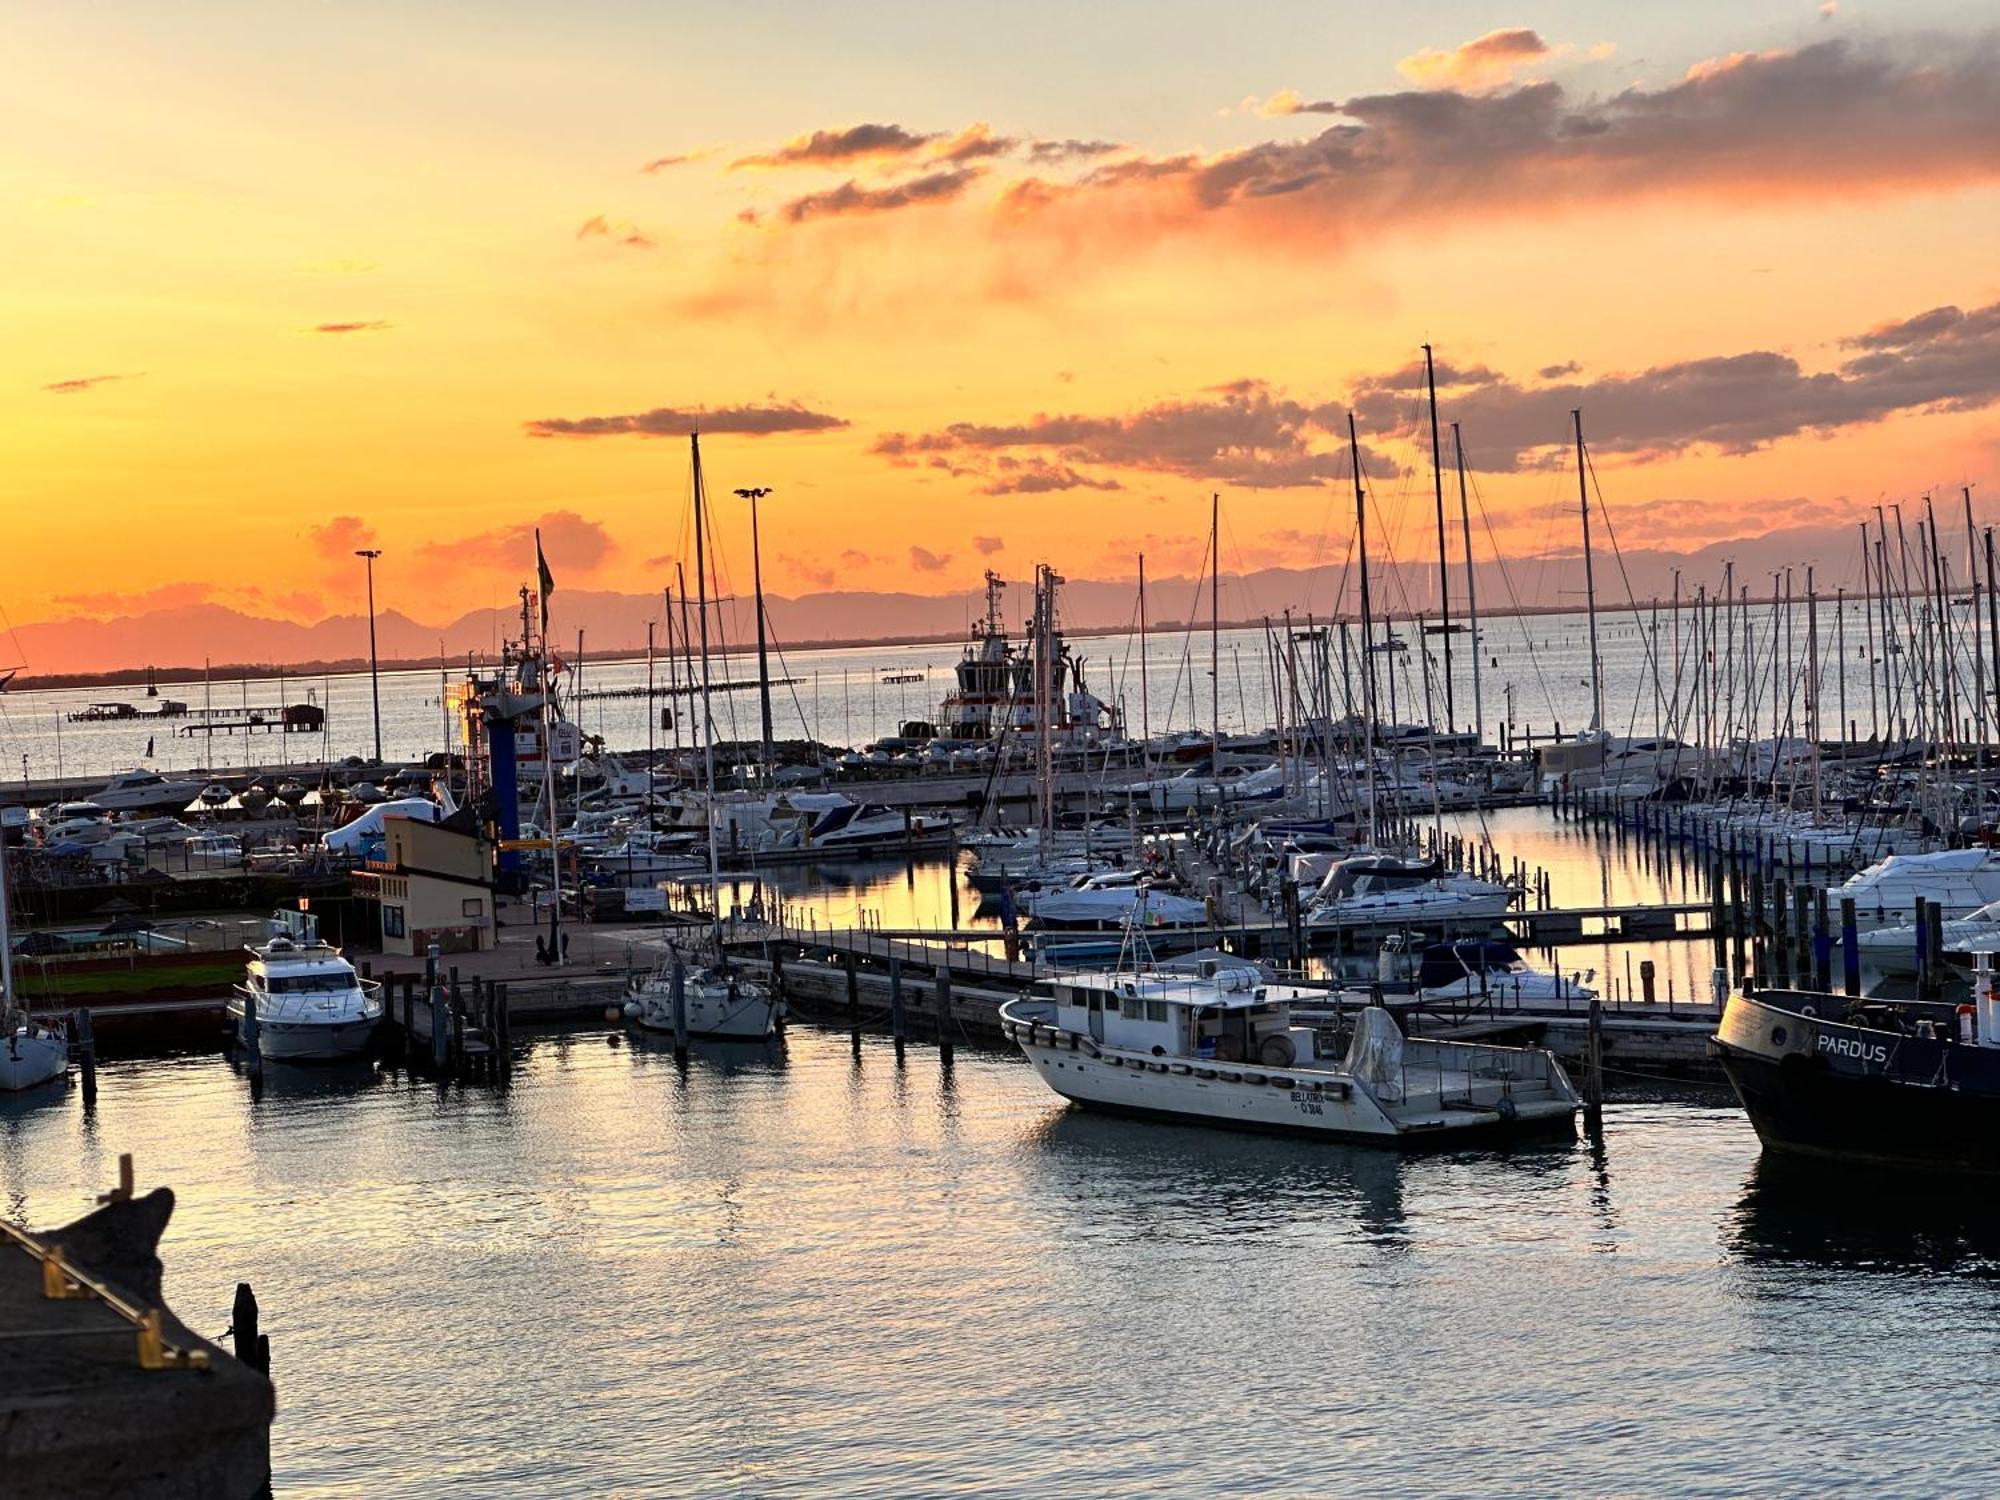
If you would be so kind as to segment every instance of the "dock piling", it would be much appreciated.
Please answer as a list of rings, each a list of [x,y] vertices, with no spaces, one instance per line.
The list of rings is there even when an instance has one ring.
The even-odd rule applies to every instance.
[[[1841,941],[1844,991],[1850,997],[1859,997],[1861,993],[1857,910],[1855,897],[1842,897],[1840,905],[1841,919]]]
[[[852,1053],[856,1061],[860,1059],[862,1051],[862,1039],[858,987],[857,958],[851,946],[843,953],[843,964],[845,975],[847,1014],[849,1023]]]
[[[1585,1065],[1585,1106],[1584,1115],[1586,1132],[1594,1139],[1600,1138],[1602,1133],[1603,1083],[1603,1041],[1602,1028],[1603,1002],[1594,996],[1589,1003]]]
[[[670,990],[673,1032],[673,1050],[676,1063],[684,1068],[688,1062],[689,1043],[685,985],[686,981],[685,965],[676,949],[671,969]]]
[[[905,1057],[905,1022],[902,965],[901,958],[892,955],[889,961],[889,980],[892,1034],[898,1065],[903,1064]]]
[[[75,1013],[73,1036],[81,1071],[84,1107],[88,1110],[94,1106],[97,1094],[95,1045],[92,1014],[89,1008],[80,1008]]]
[[[948,1070],[953,1064],[951,997],[951,978],[948,968],[941,966],[937,970],[934,1014],[941,1065]]]

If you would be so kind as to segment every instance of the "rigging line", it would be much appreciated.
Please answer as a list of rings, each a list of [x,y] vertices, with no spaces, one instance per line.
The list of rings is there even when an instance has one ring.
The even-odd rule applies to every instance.
[[[1498,568],[1503,586],[1516,611],[1515,620],[1520,629],[1531,669],[1552,721],[1558,716],[1551,687],[1537,654],[1530,617],[1521,614],[1520,594],[1514,583],[1511,570],[1498,542],[1490,510],[1486,505],[1477,478],[1477,471],[1468,465],[1469,486],[1492,551],[1494,564]]]
[[[1629,575],[1592,456],[1586,447],[1584,461],[1590,483],[1597,496],[1599,515],[1610,544],[1636,628],[1639,605],[1631,585]],[[1659,666],[1654,643],[1641,628],[1639,634],[1644,646],[1644,660],[1649,669],[1655,692],[1660,689]],[[1635,689],[1631,714],[1628,724],[1628,737],[1636,725],[1644,682],[1642,675],[1640,689]]]

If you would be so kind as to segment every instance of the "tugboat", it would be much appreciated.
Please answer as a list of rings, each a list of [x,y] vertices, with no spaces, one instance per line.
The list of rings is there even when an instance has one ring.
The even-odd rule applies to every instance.
[[[1984,953],[1975,957],[1974,1004],[1864,999],[1807,991],[1765,990],[1731,996],[1710,1045],[1768,1151],[1870,1165],[1992,1174],[2000,1173],[2000,999]]]

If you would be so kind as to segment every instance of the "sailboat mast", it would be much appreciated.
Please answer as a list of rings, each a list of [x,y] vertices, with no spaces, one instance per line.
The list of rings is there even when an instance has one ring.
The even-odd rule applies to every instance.
[[[13,976],[11,930],[8,885],[10,863],[4,844],[0,844],[0,1015],[11,1016],[16,1000]]]
[[[1140,687],[1142,714],[1142,760],[1149,760],[1150,728],[1148,671],[1148,624],[1146,594],[1144,553],[1138,555],[1138,601],[1139,623]]]
[[[1591,677],[1592,730],[1603,728],[1603,688],[1594,579],[1594,563],[1591,541],[1587,463],[1579,408],[1572,411],[1578,469],[1579,494],[1583,553],[1585,567]]]
[[[1483,739],[1484,730],[1481,651],[1467,491],[1466,470],[1459,423],[1451,423],[1459,494],[1468,616],[1468,640],[1471,653],[1475,737]],[[1450,679],[1447,666],[1447,684]]]
[[[1980,570],[1970,496],[1970,485],[1965,485],[1962,490],[1967,532],[1967,547],[1969,594],[1969,619],[1974,648],[1974,669],[1975,717],[1979,764],[1984,764],[1987,733],[1986,663],[1980,612]]]
[[[1363,749],[1366,781],[1368,842],[1371,847],[1377,843],[1377,817],[1374,752],[1375,708],[1372,613],[1365,524],[1365,496],[1354,417],[1351,410],[1348,415],[1351,466],[1354,486],[1362,644],[1361,663],[1363,694]]]
[[[1424,355],[1432,454],[1438,559],[1439,597],[1444,696],[1448,732],[1456,728],[1453,683],[1447,533],[1442,482],[1441,453],[1432,345],[1426,343],[1422,346]],[[1421,648],[1421,626],[1418,643]]]
[[[691,434],[693,510],[695,538],[700,656],[701,713],[706,800],[711,916],[715,931],[720,934],[719,852],[717,834],[717,803],[713,727],[710,711],[711,672],[707,608],[705,555],[705,489],[697,434]]]
[[[1219,661],[1219,493],[1212,493],[1210,554],[1211,560],[1211,712],[1212,729],[1211,750],[1211,774],[1220,777]]]

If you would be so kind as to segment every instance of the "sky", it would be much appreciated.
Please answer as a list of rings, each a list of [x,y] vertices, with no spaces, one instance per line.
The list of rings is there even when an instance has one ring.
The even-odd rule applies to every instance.
[[[728,582],[747,572],[747,520],[732,490],[762,485],[764,577],[773,590],[967,591],[989,565],[1023,578],[1037,560],[1097,579],[1200,569],[1211,493],[1224,497],[1224,569],[1312,565],[1344,554],[1354,519],[1346,420],[1356,417],[1375,548],[1411,560],[1435,547],[1420,345],[1435,345],[1446,465],[1461,424],[1480,557],[1575,549],[1571,408],[1581,409],[1599,493],[1622,544],[1675,550],[1796,527],[1848,528],[1878,502],[1982,492],[2000,466],[2000,24],[1989,7],[1932,0],[1673,4],[1042,4],[213,4],[0,5],[8,45],[0,62],[0,511],[11,568],[0,601],[15,624],[209,603],[296,622],[361,608],[360,546],[378,547],[377,599],[421,620],[504,601],[531,572],[538,525],[560,586],[648,592],[689,552],[687,432],[699,427]]]

